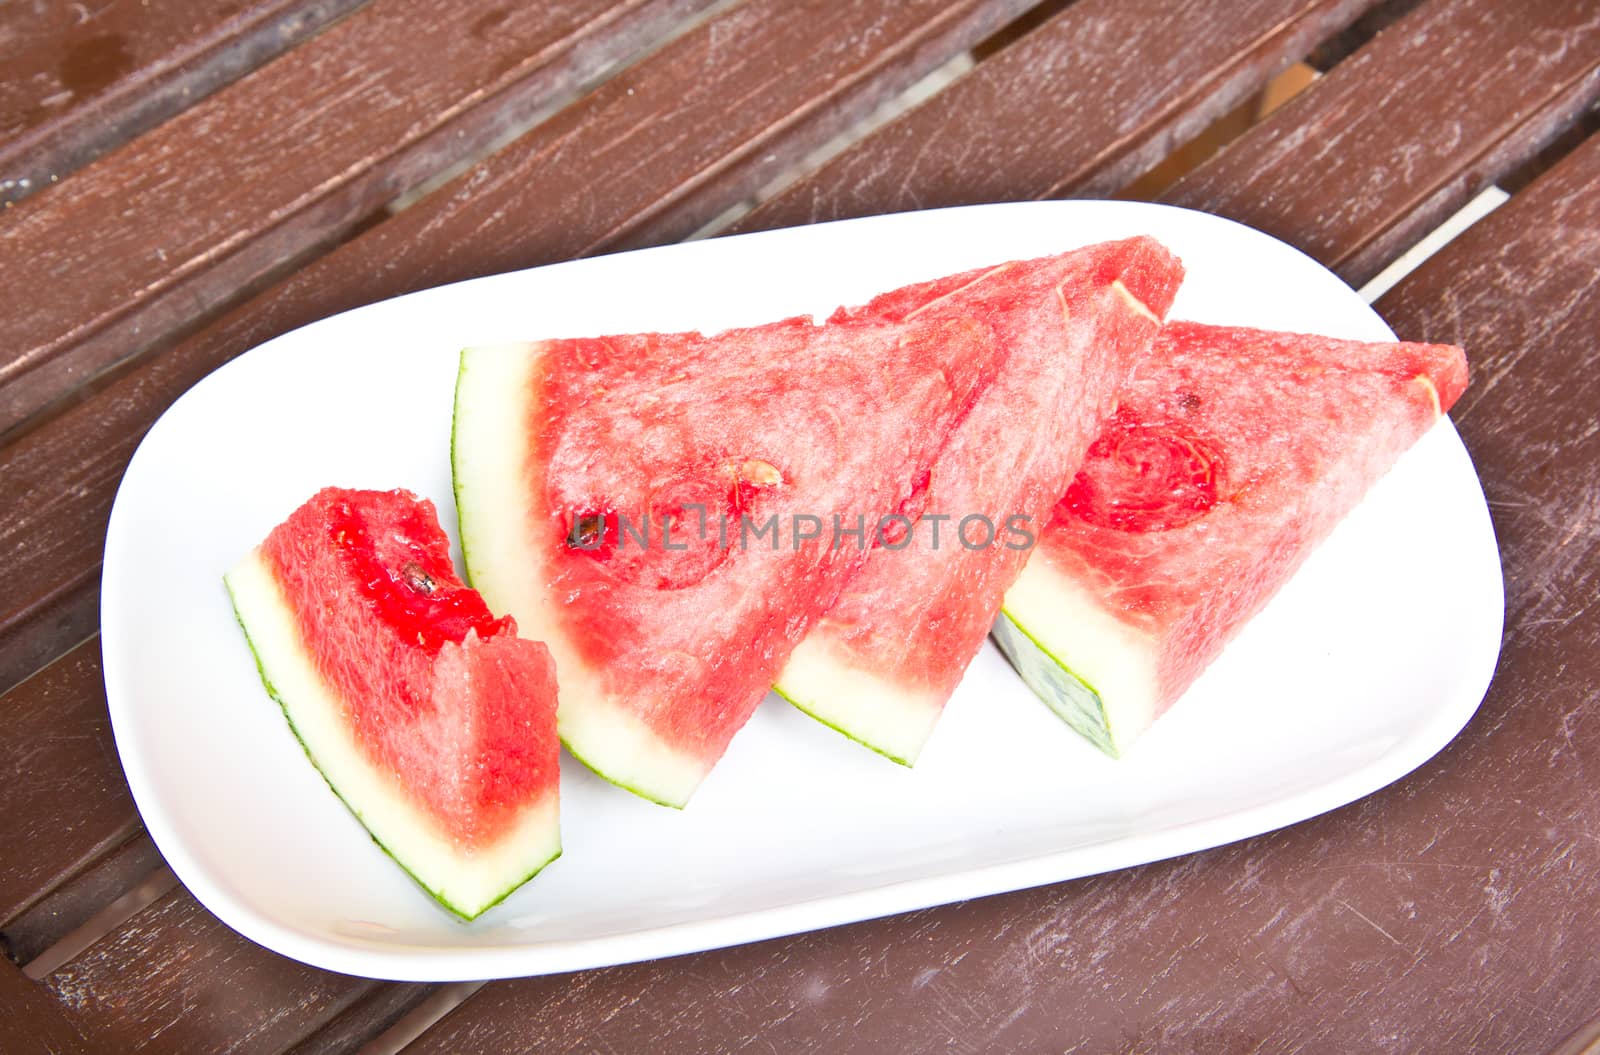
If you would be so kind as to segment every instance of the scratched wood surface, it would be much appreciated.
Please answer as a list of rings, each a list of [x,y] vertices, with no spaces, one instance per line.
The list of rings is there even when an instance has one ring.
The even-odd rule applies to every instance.
[[[304,40],[366,0],[268,0],[221,4],[183,0],[143,0],[135,3],[10,3],[0,6],[0,107],[0,203],[12,202],[42,190],[100,154],[124,142]]]
[[[1334,69],[1316,89],[1291,102],[1209,164],[1190,174],[1162,197],[1164,201],[1224,215],[1291,241],[1358,287],[1480,190],[1540,150],[1600,97],[1600,5],[1551,0],[1510,4],[1495,0],[1456,0],[1426,4]],[[1316,179],[1291,178],[1291,164],[1316,172]]]
[[[0,962],[0,1023],[4,1028],[7,1055],[89,1055],[92,1050],[82,1035],[66,1019],[60,1007],[30,981],[10,962]]]
[[[0,272],[29,276],[36,295],[11,302],[0,323],[0,433],[18,426],[95,375],[131,357],[314,248],[339,238],[391,199],[448,163],[488,144],[529,114],[613,62],[620,61],[706,0],[575,0],[491,10],[440,0],[379,0],[51,189],[7,209],[7,236],[0,244]]]
[[[1566,158],[1392,292],[1379,307],[1403,335],[1466,343],[1477,375],[1456,416],[1488,489],[1508,571],[1507,654],[1482,714],[1438,761],[1387,791],[1330,816],[1229,848],[1093,879],[694,957],[483,987],[407,1052],[805,1050],[1549,1051],[1600,1007],[1598,830],[1596,626],[1594,352],[1600,145],[1582,141],[1582,113],[1595,99],[1599,5],[1592,2],[1273,0],[1207,4],[926,0],[877,8],[844,2],[579,0],[506,16],[424,0],[319,5],[259,0],[166,35],[171,71],[148,51],[102,93],[126,114],[192,76],[195,105],[3,213],[0,263],[58,238],[67,287],[0,313],[7,359],[0,395],[26,423],[0,440],[0,546],[12,559],[0,617],[0,939],[29,977],[0,962],[0,1018],[36,1024],[43,1051],[353,1052],[440,991],[350,978],[297,965],[231,934],[173,881],[138,822],[111,745],[99,669],[94,587],[111,495],[139,436],[189,384],[259,341],[336,310],[444,280],[683,237],[775,181],[786,188],[737,223],[752,228],[938,203],[1114,192],[1288,64],[1315,51],[1330,74],[1167,192],[1167,199],[1261,224],[1357,280],[1382,266],[1474,191],[1539,155]],[[969,47],[977,67],[881,130],[817,151],[885,99]],[[125,218],[104,198],[122,184],[142,191],[129,231],[103,240],[125,274],[82,274],[101,224]],[[278,91],[347,117],[299,137],[258,123]],[[291,12],[325,19],[266,58],[260,25]],[[152,175],[199,159],[209,165],[192,198]],[[421,44],[396,44],[395,26],[427,14],[451,20]],[[614,60],[627,68],[575,102],[562,93]],[[441,184],[392,218],[381,206],[437,173]],[[264,189],[248,178],[258,162],[301,182]],[[59,117],[107,127],[107,147],[138,130],[109,119]],[[349,59],[371,75],[358,85],[327,65]],[[150,0],[158,9],[143,38],[184,5]],[[127,360],[114,374],[82,386],[79,375]],[[520,132],[547,99],[558,112]],[[448,57],[488,62],[464,74]]]
[[[38,957],[52,950],[63,951],[56,945],[96,918],[123,895],[142,886],[149,886],[153,895],[162,893],[177,881],[166,872],[164,859],[146,832],[137,829],[112,849],[90,853],[88,861],[70,872],[47,877],[35,874],[25,894],[29,898],[27,906],[11,915],[0,933],[5,954],[15,962],[36,965]],[[113,840],[102,837],[92,845],[100,847]],[[38,846],[38,840],[13,845]],[[34,776],[23,770],[22,779]]]
[[[136,1052],[150,1048],[170,1052],[278,1053],[301,1041],[385,983],[317,970],[278,956],[262,955],[259,948],[230,931],[181,889],[176,890],[46,979],[43,987],[59,1001],[74,1024],[108,1051]],[[142,985],[118,984],[128,974],[138,975]],[[195,986],[205,978],[225,980],[225,985]]]
[[[29,852],[7,852],[5,868],[0,868],[0,922],[10,921],[63,879],[95,857],[116,847],[139,828],[134,806],[117,761],[103,695],[97,641],[37,675],[6,696],[0,710],[0,771],[7,775],[0,797],[0,847],[29,848]]]
[[[1372,5],[1358,0],[1248,0],[1225,4],[1182,4],[1153,0],[1085,0],[1070,6],[922,106],[786,190],[737,225],[738,230],[773,228],[892,211],[1053,196],[1108,197],[1262,84]]]

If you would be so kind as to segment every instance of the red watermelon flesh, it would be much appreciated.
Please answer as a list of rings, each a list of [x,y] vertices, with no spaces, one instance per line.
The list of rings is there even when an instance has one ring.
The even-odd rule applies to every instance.
[[[849,536],[834,546],[834,520],[846,530],[901,508],[955,423],[996,371],[1004,353],[980,318],[950,315],[935,320],[817,326],[802,318],[717,334],[639,334],[471,349],[464,352],[457,393],[453,464],[469,577],[493,607],[513,613],[523,631],[550,644],[562,683],[561,735],[570,750],[605,777],[658,802],[681,807],[746,722],[795,645],[866,556]]]
[[[1163,331],[1096,439],[1024,572],[1008,594],[995,637],[1031,686],[1068,721],[1113,755],[1121,752],[1175,701],[1377,480],[1460,397],[1468,379],[1460,348],[1421,344],[1361,343],[1314,336],[1173,322]]]
[[[226,578],[267,684],[317,767],[384,848],[445,905],[470,919],[501,898],[559,853],[555,667],[545,646],[519,638],[511,618],[495,618],[479,596],[457,578],[432,504],[404,491],[356,491],[327,488],[299,508]]]
[[[1134,362],[1147,350],[1182,278],[1181,263],[1152,238],[1135,238],[1036,260],[1020,261],[887,293],[860,309],[840,311],[835,320],[978,317],[1010,351],[994,383],[982,393],[939,455],[919,504],[923,515],[903,538],[885,540],[791,657],[775,688],[803,710],[892,759],[911,764],[987,634],[1003,599]]]

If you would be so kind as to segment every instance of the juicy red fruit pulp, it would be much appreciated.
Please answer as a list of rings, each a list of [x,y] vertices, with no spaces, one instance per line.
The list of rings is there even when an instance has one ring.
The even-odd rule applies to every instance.
[[[769,463],[758,459],[721,458],[709,464],[675,472],[656,482],[638,512],[622,513],[613,502],[596,502],[562,514],[566,552],[593,560],[615,579],[660,590],[678,590],[694,586],[727,560],[730,550],[742,544],[741,531],[755,530],[765,495],[781,484],[782,474]]]
[[[376,537],[362,512],[347,500],[335,503],[328,512],[327,530],[345,567],[376,614],[406,642],[415,642],[430,655],[436,655],[446,641],[461,643],[471,630],[487,640],[511,625],[510,618],[495,619],[478,593],[458,583],[445,546],[425,543],[440,531],[430,509],[418,503],[409,506],[383,525]]]
[[[1057,516],[1073,515],[1095,526],[1136,533],[1158,532],[1180,527],[1206,514],[1214,506],[1225,467],[1216,449],[1181,424],[1168,421],[1145,420],[1125,408],[1119,411],[1089,448],[1084,463],[1058,507]]]

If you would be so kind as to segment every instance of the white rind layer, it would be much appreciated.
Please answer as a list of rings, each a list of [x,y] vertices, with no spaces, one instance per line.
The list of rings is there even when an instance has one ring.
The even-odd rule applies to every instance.
[[[260,550],[253,550],[224,579],[269,691],[281,705],[290,724],[317,769],[384,850],[437,899],[458,914],[470,920],[505,897],[560,854],[559,803],[555,792],[529,807],[493,845],[467,850],[457,846],[396,787],[394,777],[373,764],[350,732],[344,706],[316,670],[313,660],[302,646],[294,612]]]
[[[609,781],[662,804],[682,808],[709,771],[704,761],[665,744],[638,718],[619,704],[571,644],[563,624],[561,603],[544,588],[552,574],[531,534],[536,512],[528,507],[529,423],[540,349],[538,344],[519,343],[464,349],[457,384],[452,452],[455,494],[468,579],[494,611],[514,616],[521,636],[544,642],[554,658],[560,690],[558,721],[560,736],[572,754]]]
[[[830,727],[899,763],[913,765],[942,712],[943,699],[937,694],[916,694],[848,664],[814,633],[805,637],[790,657],[774,689],[786,700]]]
[[[1002,627],[995,635],[1032,689],[1067,721],[1112,755],[1120,755],[1154,721],[1158,699],[1158,657],[1154,641],[1106,610],[1097,597],[1052,566],[1042,554],[1035,554],[1004,598],[1001,620],[1010,620],[1023,634],[1007,634]],[[1069,705],[1057,689],[1063,675],[1079,683],[1098,699],[1097,715]],[[1080,721],[1097,722],[1102,735],[1079,726]]]

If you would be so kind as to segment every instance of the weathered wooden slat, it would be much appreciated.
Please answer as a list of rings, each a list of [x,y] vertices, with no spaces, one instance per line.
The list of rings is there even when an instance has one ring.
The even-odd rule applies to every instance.
[[[98,640],[82,645],[0,699],[0,817],[0,925],[4,925],[89,862],[125,842],[139,828],[136,814],[116,755],[104,699]]]
[[[98,627],[99,613],[98,581],[90,577],[88,582],[75,583],[69,590],[53,592],[28,613],[28,631],[0,631],[0,694],[5,693],[92,635]]]
[[[3,1032],[4,1049],[8,1055],[90,1055],[90,1049],[84,1039],[66,1019],[55,1004],[37,985],[25,977],[15,965],[0,957],[0,1028]]]
[[[147,908],[108,937],[41,981],[43,988],[62,1004],[70,1021],[102,1051],[123,1053],[158,1052],[168,1055],[279,1055],[361,1001],[384,989],[385,983],[318,970],[274,954],[229,930],[180,887]]]
[[[86,923],[104,908],[162,867],[164,861],[149,836],[141,831],[125,842],[94,861],[80,873],[68,879],[0,929],[0,942],[13,960],[24,966],[64,937]],[[33,847],[19,848],[18,852],[31,852]]]
[[[359,1050],[361,1046],[393,1026],[435,992],[436,986],[417,983],[393,983],[375,987],[314,1034],[299,1043],[284,1055],[345,1055]]]
[[[191,0],[146,0],[139,4],[15,4],[0,6],[0,94],[0,203],[23,199],[311,36],[367,0],[257,0],[235,5],[196,3]]]
[[[1596,139],[1435,257],[1380,304],[1396,327],[1421,339],[1464,342],[1474,358],[1475,382],[1457,417],[1485,481],[1505,557],[1509,630],[1498,676],[1477,718],[1440,756],[1394,786],[1339,812],[1236,845],[1120,873],[736,949],[556,978],[490,983],[425,1035],[407,1055],[477,1055],[511,1046],[551,1053],[641,1049],[664,1055],[702,1051],[823,1050],[844,1055],[892,1050],[1103,1051],[1547,1051],[1591,1015],[1600,998],[1600,803],[1600,541],[1600,493],[1592,472],[1600,457],[1600,348],[1600,139]]]
[[[278,1052],[297,1042],[308,1052],[344,1051],[379,1032],[426,996],[427,986],[390,987],[334,975],[291,963],[231,933],[180,889],[161,898],[49,977],[49,989],[74,1009],[73,1017],[94,1040],[96,1051],[138,1051],[135,1039],[159,1039],[151,1050]],[[97,643],[92,641],[0,700],[0,769],[10,777],[0,788],[0,843],[11,851],[0,857],[3,933],[10,953],[25,963],[159,866],[160,856],[144,834],[127,837],[138,825],[106,727]],[[239,1022],[236,1011],[247,1004],[261,1021]],[[65,874],[81,862],[90,862],[81,874]]]
[[[1080,0],[913,111],[886,126],[740,220],[736,230],[765,229],[869,214],[989,201],[1060,196],[1109,196],[1370,5],[1362,0],[1245,0],[1231,4],[1169,3],[1158,0]]]
[[[679,235],[741,199],[777,164],[815,148],[875,102],[970,44],[1022,6],[1015,0],[961,0],[878,6],[821,0],[800,4],[761,0],[715,18],[451,184],[191,338],[153,358],[87,402],[66,411],[0,451],[0,492],[24,498],[0,508],[0,549],[14,554],[12,586],[0,603],[0,636],[27,640],[33,653],[48,653],[55,643],[33,639],[60,631],[34,615],[48,605],[90,611],[70,600],[86,591],[97,570],[111,498],[131,452],[153,419],[184,390],[228,358],[278,333],[344,308],[434,283]]]
[[[344,234],[386,201],[456,160],[472,155],[546,103],[618,60],[632,55],[710,0],[571,0],[488,11],[446,0],[377,0],[325,32],[48,190],[6,210],[7,237],[0,241],[0,272],[29,279],[30,296],[13,300],[0,319],[0,433],[12,428],[100,371],[203,315],[299,256]]]
[[[1334,69],[1307,92],[1175,185],[1162,200],[1228,216],[1278,236],[1317,257],[1353,284],[1361,284],[1485,186],[1535,154],[1600,97],[1600,8],[1559,0],[1531,3],[1504,0],[1440,0],[1422,7]]]
[[[490,273],[684,238],[926,73],[980,40],[1029,6],[1028,0],[920,0],[881,6],[829,0],[754,0],[717,18],[617,78],[445,188],[427,209],[401,215],[364,238],[358,250],[383,268],[360,291],[366,297],[384,296]]]

